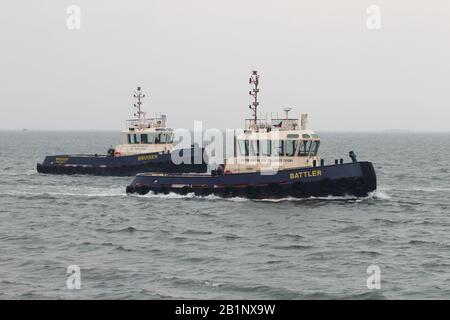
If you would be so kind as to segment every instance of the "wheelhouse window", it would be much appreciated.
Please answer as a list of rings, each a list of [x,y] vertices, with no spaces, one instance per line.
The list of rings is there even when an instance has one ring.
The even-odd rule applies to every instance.
[[[159,132],[161,133],[156,133],[156,136],[155,143],[159,144],[163,144],[172,143],[173,141],[173,133],[171,132]]]
[[[285,140],[284,143],[284,154],[287,156],[295,156],[296,154],[297,149],[298,145],[298,140]]]
[[[155,134],[153,133],[148,133],[147,136],[147,143],[152,144],[154,143],[155,139]]]
[[[260,148],[259,150],[259,154],[262,156],[270,156],[272,151],[272,141],[270,140],[260,140],[259,143]]]
[[[293,157],[297,155],[298,151],[301,141],[299,140],[237,140],[237,147],[239,155],[244,156],[286,156]],[[308,148],[307,153],[309,153],[309,149],[312,146],[310,145],[304,147]]]
[[[141,140],[141,135],[137,134],[129,134],[128,137],[128,143],[131,144],[139,144]]]
[[[273,140],[272,143],[273,147],[272,148],[272,156],[284,156],[284,141],[282,140]]]
[[[315,156],[317,155],[320,143],[320,141],[314,141],[311,148],[311,156]]]
[[[244,156],[248,156],[248,145],[246,144],[246,140],[238,140],[238,143],[239,155]],[[247,141],[248,143],[248,140]]]
[[[258,156],[259,154],[259,140],[250,140],[248,141],[249,149],[249,155],[252,156]]]
[[[172,143],[173,141],[173,133],[169,132],[167,132],[163,135],[165,135],[165,143]]]
[[[147,144],[148,142],[148,138],[147,134],[141,134],[141,143]]]
[[[300,149],[300,156],[308,156],[312,145],[313,141],[309,140],[303,140]]]

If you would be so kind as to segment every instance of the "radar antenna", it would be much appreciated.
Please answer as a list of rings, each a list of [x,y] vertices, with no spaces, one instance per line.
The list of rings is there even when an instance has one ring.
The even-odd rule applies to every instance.
[[[249,80],[249,84],[254,84],[254,88],[248,93],[254,98],[254,100],[250,106],[249,104],[249,108],[253,111],[253,115],[255,128],[257,128],[257,108],[259,104],[258,99],[258,95],[259,91],[258,87],[259,83],[259,76],[256,70],[252,71],[252,74]]]
[[[288,117],[290,110],[291,112],[292,108],[284,108],[283,110],[285,113],[286,120],[290,119],[289,118],[289,115]]]
[[[141,87],[137,87],[137,88],[136,92],[135,90],[133,96],[136,100],[136,103],[134,103],[134,108],[135,106],[138,110],[134,115],[140,120],[141,120],[141,116],[145,113],[141,110],[142,99],[146,97],[146,95],[141,92]]]

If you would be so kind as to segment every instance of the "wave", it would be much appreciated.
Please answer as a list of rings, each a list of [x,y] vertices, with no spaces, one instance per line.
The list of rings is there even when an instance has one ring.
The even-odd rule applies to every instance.
[[[239,202],[253,201],[254,202],[272,202],[276,203],[283,202],[301,202],[314,200],[337,201],[354,201],[358,202],[367,200],[372,199],[385,200],[389,200],[392,198],[386,193],[378,190],[371,193],[365,197],[360,197],[348,195],[349,196],[334,196],[318,197],[312,196],[307,198],[303,198],[287,197],[275,199],[252,199],[241,197],[232,197],[226,198],[215,195],[201,196],[194,193],[190,193],[183,195],[171,192],[167,194],[156,193],[150,192],[144,195],[133,194],[129,195],[130,197],[149,198],[176,199],[194,199],[213,200],[217,200]]]
[[[391,196],[389,195],[385,192],[381,190],[377,190],[369,194],[368,198],[372,198],[382,200],[391,200]]]
[[[379,190],[388,191],[416,191],[432,193],[439,192],[450,192],[450,188],[448,187],[427,187],[419,186],[405,187],[401,186],[399,187],[387,186],[379,189]]]
[[[68,197],[66,196],[73,197],[115,197],[119,196],[126,197],[126,193],[123,191],[119,192],[118,190],[111,189],[109,190],[104,190],[102,193],[101,190],[95,190],[98,192],[78,192],[74,191],[70,192],[61,192],[45,191],[41,192],[21,191],[17,191],[17,190],[2,192],[1,196],[18,197],[26,199],[56,199],[60,197]]]

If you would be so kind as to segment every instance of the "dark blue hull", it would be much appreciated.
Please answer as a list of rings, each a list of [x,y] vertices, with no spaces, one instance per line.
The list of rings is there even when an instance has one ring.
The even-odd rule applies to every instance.
[[[186,172],[199,173],[203,173],[207,171],[207,164],[202,158],[203,149],[199,148],[191,148],[191,163],[173,164],[170,153],[160,154],[162,153],[150,153],[135,155],[117,157],[104,155],[65,155],[47,156],[42,164],[37,164],[37,170],[39,173],[56,174],[83,174],[109,176],[130,176],[145,172],[188,173]],[[196,164],[195,159],[201,159],[200,163]]]
[[[372,163],[368,162],[355,162],[349,163],[279,171],[273,175],[263,175],[259,173],[226,174],[220,175],[196,174],[138,174],[126,189],[127,193],[145,194],[151,191],[155,193],[167,193],[172,192],[180,194],[194,193],[201,196],[206,196],[212,194],[223,197],[242,197],[258,199],[294,197],[301,198],[315,196],[341,196],[345,195],[364,196],[375,190],[377,185],[376,176]]]

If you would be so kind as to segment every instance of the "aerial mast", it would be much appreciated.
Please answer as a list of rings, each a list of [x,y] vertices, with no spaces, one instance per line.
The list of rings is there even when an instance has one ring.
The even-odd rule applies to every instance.
[[[257,128],[257,108],[259,104],[258,100],[258,96],[259,88],[258,89],[259,81],[259,75],[258,75],[256,70],[252,71],[252,74],[249,80],[249,84],[253,84],[254,88],[248,93],[254,98],[254,100],[250,106],[249,104],[249,108],[253,111],[253,115],[255,128]]]
[[[285,113],[285,119],[288,120],[289,118],[289,112],[293,109],[291,108],[285,108],[283,109]]]
[[[146,95],[141,92],[141,87],[137,87],[137,89],[134,93],[133,97],[136,99],[136,103],[133,105],[139,110],[134,114],[140,121],[141,119],[141,115],[145,113],[142,111],[141,110],[142,99],[146,97]]]

